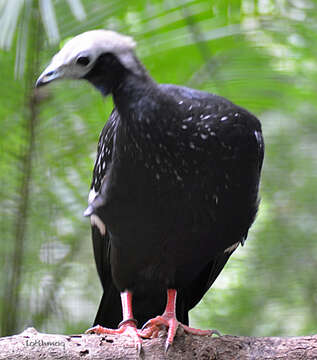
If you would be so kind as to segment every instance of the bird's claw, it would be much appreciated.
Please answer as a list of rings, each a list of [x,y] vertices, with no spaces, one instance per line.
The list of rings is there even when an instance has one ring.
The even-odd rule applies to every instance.
[[[93,326],[95,327],[90,328],[85,331],[86,334],[100,334],[121,335],[125,335],[130,337],[134,340],[134,344],[137,351],[138,355],[140,355],[142,350],[142,341],[141,337],[140,332],[136,327],[134,322],[130,321],[132,322],[126,322],[121,326],[117,329],[111,329],[103,327],[99,325]]]
[[[146,322],[143,326],[141,330],[140,335],[145,338],[154,338],[158,337],[159,332],[163,326],[168,329],[167,339],[165,345],[165,352],[167,353],[169,349],[173,343],[177,330],[180,326],[186,333],[203,336],[210,336],[214,334],[221,336],[217,330],[205,330],[195,329],[181,323],[174,317],[169,317],[163,314],[162,316],[158,316]]]
[[[100,334],[104,333],[101,331],[104,329],[107,329],[100,326],[101,325],[97,325],[95,326],[90,328],[85,331],[85,334]]]

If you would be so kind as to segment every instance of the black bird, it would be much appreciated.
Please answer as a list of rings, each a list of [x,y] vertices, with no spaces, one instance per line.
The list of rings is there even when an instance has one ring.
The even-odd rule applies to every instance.
[[[66,43],[37,81],[38,87],[60,78],[87,79],[105,96],[112,94],[115,106],[100,136],[86,215],[91,215],[93,245],[97,269],[104,291],[94,326],[90,331],[112,333],[125,333],[133,337],[140,350],[141,337],[155,337],[161,325],[168,327],[167,347],[172,343],[178,326],[183,326],[185,331],[201,335],[213,333],[188,327],[188,313],[201,299],[213,283],[236,248],[245,241],[249,229],[255,218],[259,202],[258,191],[264,151],[264,144],[259,120],[246,110],[217,95],[176,85],[158,84],[150,77],[134,53],[135,42],[130,38],[111,31],[95,30],[80,34]],[[120,294],[121,298],[123,318],[117,330],[108,329],[116,327],[121,319]],[[137,330],[137,322],[144,325],[142,330]],[[163,312],[162,316],[153,317]]]

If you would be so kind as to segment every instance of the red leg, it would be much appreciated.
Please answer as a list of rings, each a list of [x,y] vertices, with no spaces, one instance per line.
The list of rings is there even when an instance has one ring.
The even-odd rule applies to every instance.
[[[132,304],[132,293],[128,291],[125,291],[120,294],[121,298],[123,318],[122,322],[119,324],[118,329],[113,329],[105,328],[99,325],[93,327],[85,331],[85,333],[108,334],[121,334],[129,336],[134,339],[136,350],[137,348],[139,355],[142,347],[142,341],[138,331],[136,321],[133,317]]]
[[[167,294],[167,304],[164,312],[161,316],[157,316],[157,317],[150,320],[143,326],[141,336],[146,338],[150,338],[157,337],[161,326],[164,326],[168,328],[168,333],[165,348],[166,352],[173,343],[174,339],[178,327],[182,327],[185,332],[197,335],[209,335],[216,334],[220,335],[218,331],[214,330],[205,330],[195,329],[190,327],[186,325],[181,324],[176,318],[176,301],[177,291],[174,289],[168,289]]]

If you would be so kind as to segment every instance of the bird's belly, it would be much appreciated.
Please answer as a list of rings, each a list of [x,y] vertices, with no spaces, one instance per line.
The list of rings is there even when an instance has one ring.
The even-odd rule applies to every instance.
[[[220,253],[232,245],[242,240],[254,218],[257,206],[257,182],[249,183],[244,187],[241,179],[236,179],[237,188],[227,187],[225,181],[215,182],[212,177],[205,181],[205,187],[190,178],[183,188],[170,186],[166,184],[156,187],[143,172],[139,174],[135,171],[133,177],[123,176],[119,177],[108,198],[106,220],[111,242],[111,265],[114,281],[119,289],[158,289],[170,287],[181,287],[195,278],[207,264]],[[218,196],[214,196],[214,189],[218,189]],[[169,190],[163,192],[157,189]]]
[[[128,202],[122,208],[121,214],[110,218],[108,226],[111,236],[111,263],[113,278],[119,289],[128,289],[141,292],[151,289],[154,291],[173,287],[181,288],[194,279],[211,259],[226,247],[221,237],[219,226],[222,226],[218,220],[204,210],[193,212],[193,203],[184,204],[174,199],[173,203],[166,206],[158,201],[154,206],[150,201],[132,208],[132,203]]]
[[[120,240],[120,247],[115,246],[117,238],[112,237],[111,258],[112,274],[115,282],[120,290],[128,289],[139,292],[151,291],[155,292],[168,288],[182,288],[196,277],[213,256],[212,246],[213,242],[210,236],[191,238],[187,235],[182,237],[182,233],[176,234],[170,234],[168,237],[160,232],[152,233],[143,233],[138,236],[136,231],[135,236],[131,234],[127,238],[126,242]]]

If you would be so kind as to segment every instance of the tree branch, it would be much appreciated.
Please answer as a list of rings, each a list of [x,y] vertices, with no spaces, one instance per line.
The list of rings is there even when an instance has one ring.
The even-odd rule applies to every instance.
[[[278,359],[283,360],[317,360],[317,335],[311,336],[282,338],[278,337],[245,337],[239,336],[203,337],[186,334],[179,331],[172,346],[166,355],[164,349],[166,334],[163,330],[157,339],[144,340],[140,359],[149,360],[163,360],[167,359],[180,360],[262,360]],[[28,328],[22,334],[0,338],[0,360],[31,359],[61,359],[70,360],[81,359],[108,360],[112,359],[121,360],[139,359],[132,340],[124,336],[112,335],[87,335],[83,334],[73,335],[44,334],[38,332],[33,328]]]

